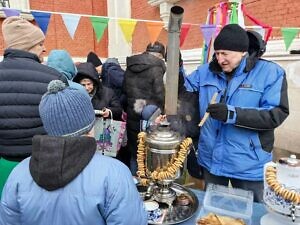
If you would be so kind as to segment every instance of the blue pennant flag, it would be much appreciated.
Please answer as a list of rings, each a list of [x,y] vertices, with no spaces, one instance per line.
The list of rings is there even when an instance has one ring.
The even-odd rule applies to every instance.
[[[49,22],[51,15],[51,13],[47,13],[41,12],[31,11],[31,13],[33,16],[38,25],[41,29],[46,36],[46,34]]]

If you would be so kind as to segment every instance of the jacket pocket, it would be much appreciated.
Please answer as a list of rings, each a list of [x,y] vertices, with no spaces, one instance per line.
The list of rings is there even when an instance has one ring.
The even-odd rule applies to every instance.
[[[237,94],[234,96],[232,98],[236,106],[243,107],[258,107],[260,103],[261,98],[263,93],[261,90],[253,88],[239,88]]]
[[[254,137],[254,136],[249,139],[249,143],[251,154],[252,152],[256,159],[256,160],[261,161],[263,161],[270,157],[272,154],[263,150],[259,140],[257,136]]]

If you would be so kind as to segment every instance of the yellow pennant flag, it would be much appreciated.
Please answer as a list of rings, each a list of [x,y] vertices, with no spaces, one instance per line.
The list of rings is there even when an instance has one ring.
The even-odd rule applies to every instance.
[[[163,27],[163,22],[146,22],[146,25],[148,30],[149,38],[152,44],[153,43],[154,43],[157,39]]]
[[[125,39],[128,42],[126,43],[132,42],[132,36],[135,29],[135,28],[137,21],[138,20],[128,19],[118,19],[118,23],[121,29]]]

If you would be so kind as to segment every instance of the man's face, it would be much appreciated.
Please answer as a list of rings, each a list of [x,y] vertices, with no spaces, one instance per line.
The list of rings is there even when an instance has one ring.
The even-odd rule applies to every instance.
[[[95,67],[99,75],[100,73],[101,75],[102,69],[102,65],[97,66],[99,67]]]
[[[229,73],[233,71],[240,63],[242,59],[245,54],[244,52],[239,52],[227,50],[216,50],[215,53],[218,63],[224,72],[228,72]]]
[[[89,94],[91,94],[94,88],[94,85],[92,80],[87,78],[85,78],[81,80],[80,83],[83,87],[84,85],[84,87]]]
[[[30,49],[29,48],[29,52],[30,52],[37,55],[41,62],[43,62],[44,53],[46,52],[46,47],[45,49],[44,41],[41,42],[34,46]]]

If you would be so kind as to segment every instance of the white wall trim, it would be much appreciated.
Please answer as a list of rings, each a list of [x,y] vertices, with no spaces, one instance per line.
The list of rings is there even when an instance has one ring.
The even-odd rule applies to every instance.
[[[132,53],[132,46],[126,42],[124,38],[121,30],[118,24],[117,20],[111,20],[108,25],[108,57],[117,57],[120,63],[122,64],[126,62],[126,57],[131,55]],[[122,0],[122,4],[121,5],[119,0],[108,0],[107,3],[107,9],[108,17],[121,18],[131,18],[131,0]]]
[[[164,28],[167,29],[170,15],[170,11],[171,7],[173,7],[175,3],[179,2],[181,0],[148,0],[148,4],[152,5],[150,6],[155,6],[159,7],[160,11],[160,17],[161,19],[164,23]]]

